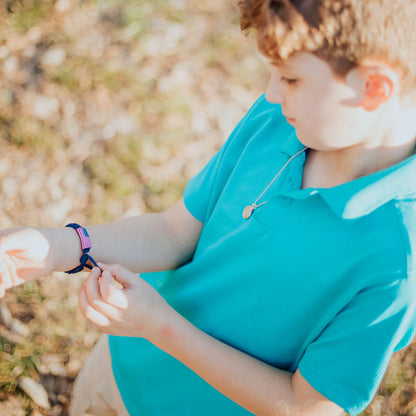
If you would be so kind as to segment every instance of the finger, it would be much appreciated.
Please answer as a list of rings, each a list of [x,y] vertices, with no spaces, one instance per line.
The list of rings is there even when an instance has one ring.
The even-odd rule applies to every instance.
[[[7,279],[7,274],[6,270],[7,270],[6,266],[3,260],[3,256],[1,256],[0,259],[0,285],[5,288],[9,287],[7,285],[8,280]]]
[[[89,275],[87,277],[84,283],[84,286],[87,298],[89,304],[94,307],[96,303],[98,303],[101,299],[101,295],[99,291],[98,281],[100,277],[99,270],[100,269],[94,268],[93,268]]]
[[[121,284],[125,288],[129,288],[134,285],[137,280],[137,275],[132,272],[126,268],[118,264],[107,265],[105,264],[99,263],[100,267],[104,270],[109,271],[115,280]]]
[[[113,278],[111,274],[108,270],[104,270],[102,277],[99,282],[99,287],[102,298],[106,303],[111,305],[117,308],[125,310],[128,306],[128,299],[122,288],[119,288],[114,285]]]
[[[13,286],[12,281],[12,279],[10,273],[14,272],[15,273],[16,273],[16,269],[11,266],[7,260],[7,256],[6,255],[2,255],[0,259],[0,273],[2,285],[5,289],[9,288]]]
[[[84,285],[80,292],[79,299],[80,309],[83,314],[90,322],[99,327],[108,327],[111,323],[109,319],[90,305],[87,298],[85,291],[85,287]]]
[[[103,274],[104,270],[104,269],[108,271],[109,271],[112,276],[112,281],[115,286],[122,289],[131,287],[132,286],[128,283],[123,284],[121,281],[121,277],[120,277],[127,269],[124,268],[120,265],[114,264],[116,265],[106,265],[101,263],[97,263],[102,271]]]
[[[10,277],[11,281],[11,286],[16,286],[25,283],[25,281],[23,277],[19,276],[19,273],[23,272],[22,271],[22,269],[17,266],[10,255],[4,255],[3,258],[8,270],[8,276]]]
[[[99,312],[106,316],[108,318],[112,320],[118,321],[120,314],[117,308],[105,302],[102,298],[100,290],[99,279],[99,272],[91,272],[84,284],[87,300],[90,306],[91,306]]]
[[[100,276],[101,274],[101,270],[97,267],[93,267],[88,277],[91,276],[96,277],[96,278]]]

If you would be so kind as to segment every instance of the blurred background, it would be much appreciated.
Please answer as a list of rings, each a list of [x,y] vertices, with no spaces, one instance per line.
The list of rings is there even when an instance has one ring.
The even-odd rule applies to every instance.
[[[62,226],[68,222],[95,224],[147,212],[158,212],[172,205],[179,199],[188,180],[204,166],[266,86],[269,71],[256,50],[254,37],[241,35],[237,8],[230,0],[2,0],[0,4],[0,200],[0,228],[27,225],[49,227]],[[0,303],[0,416],[67,415],[73,381],[99,335],[84,319],[78,308],[78,293],[85,274],[74,276],[56,273],[43,279],[11,290]],[[416,415],[415,375],[416,371],[416,349],[413,345],[395,354],[378,393],[369,409],[363,415]]]

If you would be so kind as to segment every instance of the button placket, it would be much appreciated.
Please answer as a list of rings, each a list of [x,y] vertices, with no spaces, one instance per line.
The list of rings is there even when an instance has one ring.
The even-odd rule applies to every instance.
[[[283,195],[279,195],[278,197],[278,201],[281,206],[283,207],[287,207],[291,205],[293,201],[292,198]]]
[[[267,203],[267,201],[262,202],[259,204],[257,203],[263,196],[267,191],[273,184],[294,158],[299,155],[305,151],[309,148],[305,146],[305,147],[294,155],[290,157],[290,158],[286,163],[279,171],[272,180],[258,197],[252,204],[245,206],[242,213],[243,219],[247,220],[251,217],[255,210],[261,206]],[[290,205],[291,201],[289,200],[285,200],[281,205],[286,206]]]

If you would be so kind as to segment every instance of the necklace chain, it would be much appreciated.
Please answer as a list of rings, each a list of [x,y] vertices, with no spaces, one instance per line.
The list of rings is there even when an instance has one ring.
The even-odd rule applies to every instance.
[[[246,219],[250,218],[255,209],[267,203],[267,201],[257,204],[257,203],[263,196],[276,180],[290,162],[296,157],[303,152],[309,148],[305,146],[305,147],[298,152],[294,155],[290,157],[290,158],[285,164],[279,171],[272,180],[258,197],[251,205],[248,205],[244,208],[243,213],[243,218]]]

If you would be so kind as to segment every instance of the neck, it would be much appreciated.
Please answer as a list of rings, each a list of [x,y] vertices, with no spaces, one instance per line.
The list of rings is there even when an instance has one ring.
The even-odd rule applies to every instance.
[[[344,148],[328,150],[311,149],[304,165],[304,182],[317,187],[315,183],[322,184],[318,187],[329,187],[351,181],[360,177],[365,176],[392,166],[406,159],[415,153],[416,137],[416,126],[414,121],[416,116],[416,107],[405,107],[397,105],[388,108],[368,126],[368,130],[356,143]]]
[[[311,150],[308,159],[313,160],[315,164],[322,166],[328,178],[339,178],[346,182],[356,179],[387,168],[401,162],[415,153],[415,141],[411,143],[393,148],[389,147],[381,147],[370,149],[364,149],[355,147],[339,150],[322,152]]]
[[[321,171],[325,178],[343,183],[356,179],[387,168],[401,162],[415,153],[416,138],[416,134],[414,122],[409,122],[410,117],[404,117],[403,113],[390,111],[390,113],[386,113],[384,119],[373,124],[367,137],[363,137],[357,144],[344,148],[325,151],[311,149],[308,159],[314,162],[315,166],[319,166],[318,170]]]

